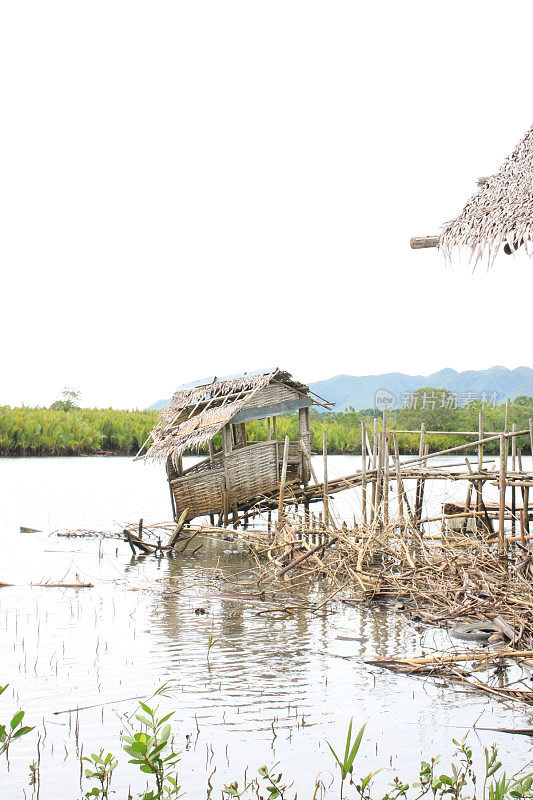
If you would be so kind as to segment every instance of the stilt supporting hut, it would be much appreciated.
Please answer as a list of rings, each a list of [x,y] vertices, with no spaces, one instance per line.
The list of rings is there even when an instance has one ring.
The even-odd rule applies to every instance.
[[[460,248],[469,248],[474,265],[486,255],[490,266],[501,249],[509,256],[523,247],[530,255],[533,250],[533,126],[494,175],[478,179],[478,189],[458,216],[446,224],[438,236],[415,237],[411,239],[411,248],[416,249],[431,247],[439,248],[446,258],[450,259],[454,250]]]
[[[264,496],[279,489],[282,477],[287,484],[306,486],[310,478],[308,456],[311,451],[309,410],[312,405],[331,406],[327,402],[313,396],[308,386],[293,379],[290,373],[275,369],[224,378],[213,378],[178,389],[167,407],[163,409],[146,447],[139,453],[139,457],[165,461],[174,518],[186,511],[186,521],[199,517],[218,514],[227,526],[230,512],[235,520],[253,508]],[[287,443],[278,440],[276,418],[281,415],[291,415],[298,411],[298,439]],[[267,440],[253,442],[248,439],[247,422],[267,419]],[[187,469],[183,468],[182,454],[208,446],[209,456]]]

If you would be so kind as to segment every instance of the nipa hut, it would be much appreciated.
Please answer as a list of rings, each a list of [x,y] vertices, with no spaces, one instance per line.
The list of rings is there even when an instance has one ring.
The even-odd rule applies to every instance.
[[[445,224],[439,236],[414,237],[411,241],[411,248],[438,247],[449,261],[454,250],[463,247],[470,249],[474,265],[486,255],[490,266],[502,246],[508,256],[523,246],[530,254],[533,249],[531,245],[533,238],[533,130],[532,126],[495,175],[478,179],[479,188],[456,218]]]
[[[267,495],[276,492],[280,485],[284,447],[284,442],[278,440],[276,418],[281,415],[299,413],[298,440],[289,442],[285,479],[306,485],[309,479],[309,468],[306,454],[311,453],[309,410],[312,405],[331,406],[326,401],[319,402],[307,386],[293,379],[289,373],[276,369],[223,378],[213,378],[178,389],[167,407],[162,410],[150,437],[147,451],[141,450],[140,457],[165,461],[174,518],[186,511],[186,519],[219,513],[227,525],[230,510],[236,518],[249,510]],[[247,438],[247,422],[267,419],[267,441],[250,443]],[[183,469],[183,454],[208,445],[209,456],[188,469]],[[221,432],[221,448],[215,452],[214,437]]]

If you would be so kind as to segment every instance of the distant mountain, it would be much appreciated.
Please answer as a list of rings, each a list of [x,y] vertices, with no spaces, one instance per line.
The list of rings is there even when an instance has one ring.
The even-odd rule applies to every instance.
[[[376,393],[382,391],[388,392],[394,396],[394,401],[390,401],[390,407],[400,407],[405,400],[406,395],[424,387],[444,389],[457,394],[458,404],[462,405],[471,400],[491,397],[497,403],[523,395],[533,396],[533,368],[521,367],[511,370],[501,366],[496,366],[486,370],[458,372],[450,368],[425,376],[412,376],[401,373],[391,373],[359,377],[347,375],[340,375],[310,384],[311,391],[335,403],[335,411],[341,411],[351,407],[357,410],[376,407]]]
[[[340,375],[310,384],[311,390],[322,397],[335,403],[334,411],[342,411],[352,406],[356,411],[376,407],[376,393],[382,391],[390,393],[394,396],[394,401],[390,401],[389,407],[401,407],[406,395],[424,387],[444,389],[457,393],[458,404],[462,405],[470,400],[482,399],[483,395],[497,403],[502,403],[508,398],[513,399],[520,395],[533,396],[533,369],[526,367],[519,367],[513,370],[500,366],[495,366],[486,370],[457,372],[450,367],[426,376],[412,376],[402,373],[389,373],[377,375],[363,376]],[[148,408],[159,411],[171,401],[167,400],[158,401]]]
[[[168,405],[170,401],[170,398],[166,400],[160,400],[149,406],[147,410],[160,410]]]

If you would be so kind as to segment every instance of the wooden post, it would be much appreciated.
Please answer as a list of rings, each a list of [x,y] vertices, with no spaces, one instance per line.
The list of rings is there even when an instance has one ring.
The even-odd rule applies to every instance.
[[[525,485],[523,493],[523,505],[524,507],[523,514],[524,524],[523,522],[524,532],[524,536],[530,532],[529,519],[529,487]],[[529,418],[529,424],[530,442],[532,465],[533,470],[533,418]]]
[[[366,427],[363,420],[361,423],[361,444],[362,466],[361,473],[362,471],[362,522],[365,527],[367,523],[366,496]]]
[[[400,530],[403,530],[405,526],[403,500],[403,485],[401,477],[400,469],[399,448],[397,436],[396,432],[393,431],[394,462],[396,475],[398,496],[398,509],[400,521]]]
[[[277,440],[277,419],[278,418],[274,417],[272,419],[272,424],[273,436],[274,440],[278,441]]]
[[[483,439],[484,422],[484,416],[482,411],[479,412],[478,427],[478,439],[481,440]],[[478,472],[481,472],[483,468],[483,445],[481,441],[478,445]]]
[[[423,479],[418,479],[416,486],[415,509],[415,519],[417,527],[422,515],[423,493]],[[419,450],[419,458],[425,454],[425,423],[421,423]],[[425,468],[426,464],[425,461],[421,463]]]
[[[324,429],[323,436],[323,469],[324,473],[323,480],[323,499],[324,515],[325,527],[329,528],[329,508],[328,485],[327,451],[327,431]]]
[[[304,443],[310,449],[311,445],[310,440],[309,409],[310,408],[303,408],[299,410],[299,431],[298,436],[300,444]],[[309,481],[310,473],[309,465],[307,463],[303,452],[302,450],[301,463],[302,482],[304,487],[307,487]]]
[[[480,514],[483,504],[482,496],[483,486],[483,482],[481,479],[477,482],[476,489],[476,509],[477,513],[475,518],[476,522],[476,531],[481,532],[484,526]],[[483,440],[484,416],[481,410],[478,417],[478,438]],[[478,445],[478,473],[481,473],[483,466],[483,445],[481,441]],[[470,495],[471,497],[471,485],[469,482]]]
[[[269,416],[267,419],[267,441],[271,441],[271,420]]]
[[[467,491],[465,506],[465,512],[469,513],[470,511],[472,488],[472,482],[469,481]],[[466,534],[469,516],[465,515],[461,528],[461,534],[464,535]],[[467,457],[466,462],[470,473],[470,465]],[[476,511],[478,510],[478,506],[476,506]],[[477,497],[479,498],[479,494]],[[477,522],[477,515],[476,520]]]
[[[225,475],[222,479],[222,489],[223,511],[223,521],[224,527],[227,527],[229,523],[229,508],[230,508],[228,487],[226,481]]]
[[[530,444],[531,458],[532,466],[532,472],[533,470],[533,418],[529,418],[529,422]]]
[[[510,406],[510,400],[508,397],[506,401],[505,418],[505,423],[504,432],[507,434],[509,431]]]
[[[374,418],[373,429],[373,440],[371,464],[372,470],[375,470],[377,465],[378,441],[378,423],[377,418]],[[372,479],[371,506],[371,511],[370,520],[371,524],[374,522],[376,514],[376,504],[377,482],[377,477],[375,474]]]
[[[382,518],[381,509],[382,492],[383,456],[383,433],[382,431],[378,437],[377,465],[376,482],[375,507],[375,518],[379,523]]]
[[[285,437],[284,445],[282,467],[279,496],[278,509],[278,521],[281,522],[283,518],[284,493],[286,480],[287,466],[289,450],[290,440],[289,436]]]
[[[514,536],[516,527],[516,522],[515,518],[516,514],[516,487],[513,485],[511,489],[511,535]],[[516,423],[513,423],[512,428],[511,451],[511,472],[514,473],[516,469]]]
[[[526,547],[526,518],[525,514],[526,500],[529,507],[529,496],[528,487],[521,487],[522,504],[522,508],[520,516],[520,537],[522,546]],[[517,454],[519,472],[523,474],[522,457],[521,449],[518,449]]]
[[[171,482],[173,475],[172,468],[173,470],[172,462],[169,456],[166,463],[166,469],[168,482],[171,501],[171,505],[172,513],[174,521],[177,521],[178,518],[176,504]]]
[[[383,412],[383,515],[384,525],[388,525],[389,519],[389,436],[387,428],[387,409],[386,403]]]
[[[498,543],[498,551],[500,556],[504,556],[505,548],[504,522],[505,510],[506,469],[506,442],[504,434],[500,434],[500,459],[499,482],[499,520]]]
[[[209,450],[209,454],[210,464],[213,465],[214,461],[214,448],[212,439],[210,439],[208,444]]]
[[[312,462],[311,457],[304,442],[300,442],[300,447],[304,456],[307,461],[310,472],[316,485],[320,483],[319,482],[314,469]]]
[[[143,534],[143,519],[142,517],[139,521],[138,532],[138,537],[141,541],[142,540]]]

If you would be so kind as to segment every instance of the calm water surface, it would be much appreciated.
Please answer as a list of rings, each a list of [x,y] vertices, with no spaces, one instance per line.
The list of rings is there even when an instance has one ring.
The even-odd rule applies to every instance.
[[[298,608],[290,619],[262,613],[268,604],[223,597],[229,586],[216,580],[217,565],[237,576],[252,568],[246,549],[237,542],[207,542],[199,553],[170,559],[133,558],[128,546],[121,541],[57,537],[52,531],[82,528],[111,531],[142,516],[147,523],[169,519],[169,497],[163,469],[120,458],[0,459],[0,580],[15,585],[0,589],[0,684],[11,684],[0,700],[0,720],[22,707],[37,730],[13,748],[10,772],[0,766],[0,799],[7,800],[36,796],[28,785],[29,763],[35,759],[39,731],[41,760],[40,800],[80,799],[80,755],[103,748],[118,752],[117,739],[135,708],[134,696],[147,696],[164,681],[171,681],[176,692],[161,707],[175,709],[174,743],[183,750],[180,777],[188,798],[206,797],[209,775],[217,799],[224,783],[252,775],[259,764],[279,762],[286,775],[294,779],[299,798],[311,798],[317,773],[329,784],[333,764],[325,740],[340,743],[352,715],[357,724],[368,723],[358,773],[381,766],[397,767],[401,775],[411,777],[422,756],[452,752],[448,742],[476,722],[483,727],[533,727],[533,712],[522,705],[495,701],[431,681],[398,676],[366,665],[362,660],[376,655],[411,653],[451,644],[445,633],[417,629],[385,607],[334,608],[335,613],[318,617]],[[483,746],[496,740],[509,766],[519,768],[531,758],[529,738],[480,731],[471,738]],[[113,784],[119,798],[125,798],[129,783],[141,789],[124,755]],[[446,492],[438,485],[427,487],[428,508],[438,510],[444,497],[464,498],[465,486],[457,485]],[[339,517],[351,519],[361,503],[355,492],[346,492],[334,501]],[[30,584],[76,578],[95,584],[87,590],[40,588]],[[351,473],[357,469],[359,458],[331,457],[330,475]],[[207,644],[210,634],[218,639],[207,664]],[[165,593],[171,575],[179,594]],[[39,533],[20,533],[20,525],[41,529]],[[385,784],[393,775],[384,773],[379,777]]]

